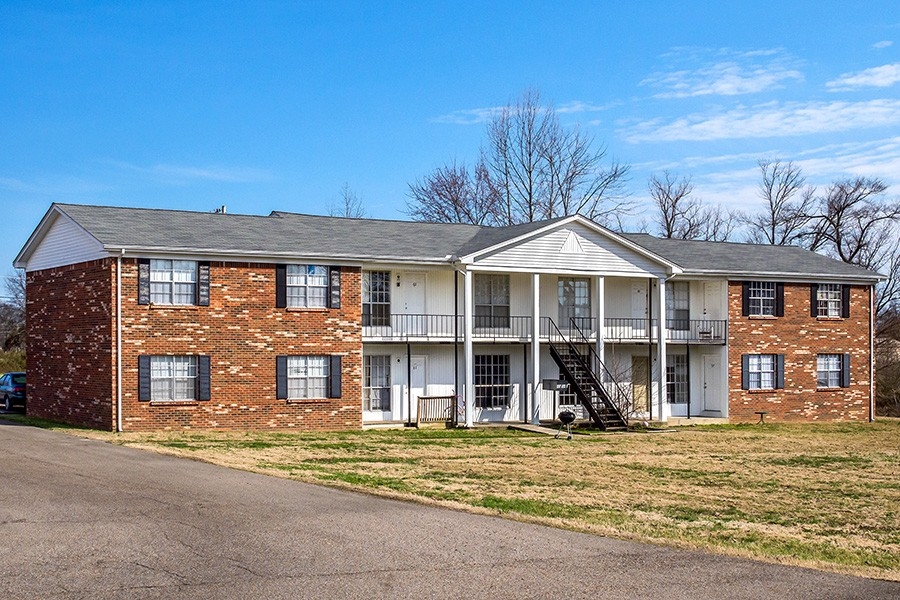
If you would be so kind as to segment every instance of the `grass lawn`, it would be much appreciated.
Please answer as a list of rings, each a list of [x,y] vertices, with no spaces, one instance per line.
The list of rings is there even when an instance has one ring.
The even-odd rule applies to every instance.
[[[592,434],[569,441],[497,428],[468,430],[377,430],[335,433],[191,433],[117,434],[73,430],[76,434],[281,477],[481,512],[591,533],[793,564],[857,575],[900,580],[900,420],[885,419],[875,423],[790,425],[784,424],[713,426],[680,429],[673,433]]]

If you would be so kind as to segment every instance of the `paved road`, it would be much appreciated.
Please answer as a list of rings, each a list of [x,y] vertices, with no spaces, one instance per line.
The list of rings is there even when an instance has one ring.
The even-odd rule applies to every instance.
[[[668,600],[710,598],[900,598],[900,585],[632,543],[327,489],[0,422],[0,598],[168,599],[425,598],[664,598]]]

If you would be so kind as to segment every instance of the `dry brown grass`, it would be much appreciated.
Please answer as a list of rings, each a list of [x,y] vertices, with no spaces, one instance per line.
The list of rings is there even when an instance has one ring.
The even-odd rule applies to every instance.
[[[370,431],[312,434],[288,433],[182,433],[130,434],[78,433],[118,443],[312,483],[341,486],[383,495],[452,506],[604,535],[775,561],[859,575],[900,580],[900,420],[883,420],[874,423],[700,427],[662,433],[577,436],[572,442],[503,429]]]

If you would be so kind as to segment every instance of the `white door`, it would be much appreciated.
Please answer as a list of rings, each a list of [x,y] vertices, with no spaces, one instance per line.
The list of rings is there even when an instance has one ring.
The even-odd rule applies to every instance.
[[[726,391],[722,389],[721,380],[720,357],[712,355],[704,355],[702,366],[703,364],[702,382],[703,386],[701,411],[706,412],[717,412],[722,413],[722,402]]]
[[[404,412],[409,411],[410,421],[415,420],[417,414],[418,398],[420,396],[426,395],[427,386],[426,369],[427,365],[425,356],[412,356],[410,359],[410,374],[408,406],[404,408]]]
[[[705,319],[714,320],[721,319],[720,305],[721,301],[720,297],[721,293],[721,282],[704,282],[703,312]]]
[[[643,338],[648,336],[646,319],[648,319],[648,310],[647,285],[643,282],[636,282],[632,284],[631,299],[631,311],[633,322],[631,329],[632,338]]]
[[[405,272],[402,278],[403,284],[403,291],[404,313],[409,314],[424,314],[426,309],[425,304],[426,273],[422,272]]]

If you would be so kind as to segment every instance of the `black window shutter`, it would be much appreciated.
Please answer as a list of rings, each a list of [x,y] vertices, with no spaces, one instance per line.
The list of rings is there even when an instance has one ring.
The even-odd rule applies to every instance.
[[[197,263],[197,276],[196,299],[195,301],[198,306],[210,306],[210,263],[207,261],[201,261]]]
[[[810,285],[810,316],[814,318],[818,318],[818,292],[819,286],[816,282]]]
[[[776,283],[775,313],[775,316],[780,317],[784,317],[784,283]]]
[[[845,388],[850,386],[850,354],[848,353],[843,355],[842,367],[842,371],[841,386]]]
[[[328,308],[341,308],[341,267],[337,266],[329,267],[329,283],[328,304]]]
[[[329,381],[328,398],[341,398],[342,389],[341,388],[341,355],[331,355],[329,358]]]
[[[285,308],[287,305],[286,265],[278,264],[276,267],[276,275],[275,279],[276,289],[276,308]]]
[[[211,397],[211,362],[209,356],[198,356],[197,398],[199,401],[208,401]]]
[[[744,281],[746,282],[742,282],[742,316],[749,316],[750,312],[750,282]]]
[[[741,358],[742,362],[742,389],[750,389],[749,364],[750,355],[744,353]]]
[[[851,286],[847,284],[842,285],[842,295],[841,316],[844,318],[850,318],[850,294]]]
[[[782,354],[775,355],[776,361],[776,374],[775,389],[784,389],[785,376],[784,373],[784,355]]]
[[[287,364],[288,356],[284,355],[276,356],[276,399],[287,399],[288,395],[288,389]]]
[[[151,400],[151,365],[150,367],[151,357],[148,355],[138,355],[138,400],[142,402],[146,402]]]
[[[138,259],[138,305],[150,305],[150,259]]]

